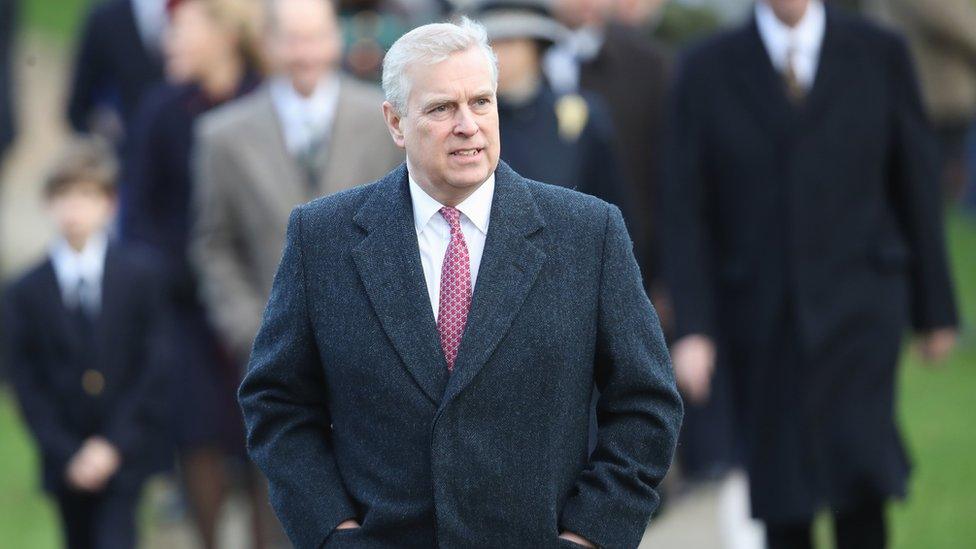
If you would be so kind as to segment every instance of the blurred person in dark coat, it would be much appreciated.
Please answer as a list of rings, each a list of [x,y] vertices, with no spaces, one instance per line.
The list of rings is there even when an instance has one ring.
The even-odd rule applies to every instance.
[[[67,115],[71,127],[78,132],[95,132],[105,135],[118,144],[122,143],[136,109],[144,93],[164,78],[161,52],[163,35],[167,20],[165,9],[167,0],[107,0],[93,5],[84,23],[76,50],[68,100]]]
[[[560,39],[568,31],[551,17],[544,3],[536,0],[504,1],[488,0],[477,7],[474,15],[486,28],[499,62],[498,106],[501,137],[506,144],[501,158],[520,174],[528,178],[568,187],[598,197],[627,211],[632,206],[627,199],[627,190],[619,168],[612,124],[600,97],[585,92],[558,94],[553,91],[543,74],[541,60],[545,50]]]
[[[247,93],[259,83],[256,43],[259,7],[249,0],[183,0],[169,3],[171,19],[164,45],[168,81],[147,92],[133,120],[126,165],[127,192],[123,196],[119,228],[122,239],[146,244],[158,250],[166,260],[171,299],[179,333],[179,404],[174,410],[183,484],[205,547],[215,547],[217,518],[227,487],[225,468],[227,455],[244,457],[242,422],[233,396],[240,377],[218,339],[199,298],[196,276],[186,257],[191,223],[191,199],[194,183],[191,172],[191,158],[194,153],[194,124],[200,115],[219,105]],[[256,538],[262,537],[259,520],[254,521]]]
[[[268,82],[250,95],[208,114],[198,125],[197,213],[191,253],[201,278],[202,295],[221,336],[242,369],[247,360],[282,252],[289,211],[297,204],[378,178],[403,160],[403,153],[391,143],[377,105],[382,103],[380,91],[337,70],[342,48],[335,14],[330,0],[271,0],[265,30],[266,57],[273,73]]]
[[[112,147],[91,137],[73,140],[55,164],[45,184],[46,205],[58,232],[45,260],[11,285],[3,301],[6,357],[15,391],[30,432],[37,442],[42,459],[43,487],[55,498],[63,524],[66,546],[71,549],[128,549],[136,546],[136,510],[143,483],[150,474],[171,466],[172,454],[167,433],[168,391],[173,364],[171,335],[158,260],[146,250],[109,241],[107,228],[115,209],[115,169]]]
[[[461,22],[420,26],[397,41],[383,60],[384,114],[393,141],[406,151],[407,161],[378,181],[296,207],[289,221],[285,250],[239,398],[247,420],[250,454],[269,477],[273,503],[294,544],[299,548],[335,547],[420,548],[437,547],[636,548],[658,503],[656,488],[671,462],[681,410],[659,324],[645,293],[623,219],[617,207],[577,191],[524,179],[500,160],[495,60],[483,27],[463,18]],[[600,388],[598,448],[590,455],[586,447],[590,395]]]
[[[0,0],[0,165],[2,165],[4,154],[7,149],[14,141],[16,130],[16,112],[14,108],[14,78],[13,50],[16,42],[18,7],[18,0]]]
[[[635,241],[636,251],[648,292],[661,314],[665,330],[669,329],[670,315],[664,292],[659,286],[656,227],[653,212],[659,177],[660,143],[667,83],[667,62],[663,53],[640,31],[613,21],[613,2],[609,0],[554,0],[553,9],[557,17],[574,31],[569,36],[547,52],[545,60],[545,71],[556,94],[573,93],[583,90],[595,93],[603,99],[608,108],[617,137],[616,144],[624,178],[633,203],[627,212],[627,222]]]
[[[923,102],[940,142],[943,160],[945,189],[948,196],[958,199],[965,181],[965,142],[968,131],[976,119],[976,3],[972,0],[871,0],[866,2],[866,9],[880,19],[904,32],[918,69]]]
[[[648,39],[646,28],[629,26],[614,21],[628,16],[645,21],[654,18],[662,9],[664,2],[657,0],[638,2],[615,2],[607,0],[553,0],[557,15],[574,29],[546,57],[547,74],[556,90],[586,90],[606,100],[616,132],[615,148],[620,158],[630,200],[623,210],[634,238],[648,290],[657,309],[661,313],[666,336],[671,337],[673,328],[669,296],[660,274],[659,209],[658,201],[665,98],[668,82],[668,58],[662,49]],[[731,469],[739,465],[735,457],[733,427],[727,414],[726,379],[717,379],[719,398],[708,407],[688,406],[683,424],[678,454],[682,478],[695,481],[720,479]],[[506,139],[506,151],[512,147],[512,142]]]
[[[903,332],[909,326],[918,334],[923,355],[932,362],[944,358],[955,342],[957,318],[943,235],[935,144],[923,111],[907,49],[899,37],[815,0],[764,0],[744,26],[718,35],[686,53],[676,86],[669,173],[663,205],[668,283],[673,291],[678,339],[671,350],[680,389],[694,403],[707,399],[714,369],[728,369],[743,427],[753,515],[765,521],[770,548],[811,547],[810,530],[814,515],[824,507],[833,511],[838,548],[879,548],[886,546],[885,501],[905,494],[910,465],[894,419],[895,378]]]

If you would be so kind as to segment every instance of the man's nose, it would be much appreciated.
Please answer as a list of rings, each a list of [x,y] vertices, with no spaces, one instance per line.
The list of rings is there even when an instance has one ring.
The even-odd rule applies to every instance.
[[[470,136],[475,134],[479,129],[473,113],[471,111],[467,106],[463,106],[456,111],[454,133],[459,135]]]

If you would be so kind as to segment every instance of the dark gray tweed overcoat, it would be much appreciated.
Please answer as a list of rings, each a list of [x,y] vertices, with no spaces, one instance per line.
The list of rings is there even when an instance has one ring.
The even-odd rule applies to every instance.
[[[425,285],[414,226],[405,165],[378,182],[301,205],[291,214],[285,250],[239,396],[247,426],[249,454],[269,478],[271,503],[296,547],[396,548],[550,548],[575,546],[556,537],[561,530],[571,530],[606,548],[636,548],[659,498],[655,489],[670,465],[682,413],[658,319],[643,290],[630,239],[618,208],[577,192],[524,179],[503,163],[498,166],[488,234],[467,324],[453,373],[448,375]],[[587,456],[588,406],[594,385],[599,388],[597,449]],[[335,525],[353,516],[363,527],[333,532]]]

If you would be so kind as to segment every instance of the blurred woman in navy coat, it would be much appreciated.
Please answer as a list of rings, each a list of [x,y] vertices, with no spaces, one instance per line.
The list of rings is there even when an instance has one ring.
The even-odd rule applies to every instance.
[[[185,256],[191,222],[193,130],[195,119],[208,110],[251,91],[259,81],[254,41],[256,18],[254,3],[246,0],[186,0],[170,3],[171,22],[164,42],[167,82],[149,91],[134,117],[131,147],[125,165],[128,190],[123,196],[120,230],[123,239],[145,243],[158,249],[168,261],[173,304],[182,343],[179,402],[175,416],[185,487],[205,544],[209,547],[215,543],[215,524],[224,490],[224,458],[228,453],[243,455],[243,430],[233,394],[239,377],[223,354],[197,295],[195,276]]]
[[[487,0],[478,7],[476,16],[485,26],[499,61],[498,107],[501,138],[506,145],[501,154],[503,160],[524,177],[567,187],[596,196],[621,208],[631,229],[634,220],[629,216],[627,194],[618,158],[614,148],[615,134],[611,120],[601,98],[592,94],[557,94],[544,78],[541,61],[544,51],[568,31],[550,16],[543,5],[531,0]]]

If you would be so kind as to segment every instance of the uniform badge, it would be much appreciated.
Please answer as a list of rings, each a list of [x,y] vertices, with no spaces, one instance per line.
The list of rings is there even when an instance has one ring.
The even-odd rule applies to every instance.
[[[568,94],[560,97],[555,104],[555,110],[557,118],[559,135],[564,141],[571,142],[575,142],[579,137],[586,125],[588,120],[588,106],[584,98],[577,94]]]

